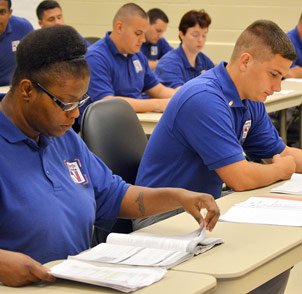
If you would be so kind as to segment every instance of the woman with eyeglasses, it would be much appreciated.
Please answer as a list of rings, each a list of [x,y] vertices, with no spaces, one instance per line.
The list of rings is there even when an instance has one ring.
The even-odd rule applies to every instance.
[[[211,23],[211,17],[203,10],[198,11],[196,10],[190,10],[182,16],[179,26],[179,38],[181,42],[178,48],[168,52],[161,58],[155,70],[155,74],[164,85],[173,88],[178,88],[188,81],[200,75],[205,71],[214,67],[214,64],[211,59],[201,52],[207,39],[208,29]]]
[[[133,186],[126,183],[118,176],[113,174],[99,158],[89,151],[82,139],[70,128],[79,114],[79,106],[83,105],[88,98],[86,94],[89,85],[90,73],[84,56],[86,47],[76,31],[71,27],[63,25],[37,30],[31,33],[20,42],[17,51],[17,67],[14,74],[11,88],[0,104],[0,253],[0,284],[11,286],[19,286],[42,280],[47,281],[54,280],[48,269],[41,264],[54,260],[67,258],[89,248],[91,240],[92,230],[95,225],[109,232],[118,217],[131,219],[152,215],[182,207],[198,221],[201,227],[205,226],[211,231],[219,218],[219,210],[212,196],[207,194],[192,192],[182,189],[164,188],[156,189]],[[208,212],[204,220],[200,212],[200,208],[206,208]]]

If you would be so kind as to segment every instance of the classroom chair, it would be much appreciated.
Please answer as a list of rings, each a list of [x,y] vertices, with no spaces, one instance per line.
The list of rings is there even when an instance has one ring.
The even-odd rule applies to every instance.
[[[86,143],[89,149],[104,161],[114,174],[121,176],[128,183],[134,184],[140,161],[147,143],[147,138],[136,114],[128,103],[123,100],[114,98],[109,100],[103,100],[97,101],[89,105],[84,111],[81,126],[81,136]],[[113,228],[112,232],[128,233],[132,231],[132,220],[119,219]],[[107,235],[111,232],[105,232],[95,227],[93,241],[93,246],[101,242],[105,242]]]

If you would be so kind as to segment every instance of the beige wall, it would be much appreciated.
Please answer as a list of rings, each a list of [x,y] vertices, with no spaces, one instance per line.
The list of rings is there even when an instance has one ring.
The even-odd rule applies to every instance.
[[[165,36],[170,43],[174,46],[178,46],[178,24],[182,15],[189,10],[194,9],[205,9],[212,18],[208,39],[204,52],[216,63],[222,60],[228,60],[230,56],[235,40],[243,29],[249,24],[257,19],[269,19],[278,23],[283,30],[288,31],[296,25],[302,11],[302,0],[292,0],[288,1],[280,0],[178,0],[156,0],[146,1],[133,1],[146,10],[156,7],[163,9],[167,14],[170,20],[170,24]],[[59,0],[64,12],[65,22],[73,26],[84,36],[104,36],[105,32],[111,29],[112,20],[118,8],[129,1],[79,0]]]

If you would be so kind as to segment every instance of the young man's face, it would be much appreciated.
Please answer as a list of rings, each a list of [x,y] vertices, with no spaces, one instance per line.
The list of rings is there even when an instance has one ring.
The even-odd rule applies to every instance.
[[[12,11],[8,6],[8,2],[4,0],[0,0],[0,34],[4,33],[6,29],[7,25],[12,13]]]
[[[142,45],[146,40],[145,38],[145,34],[149,26],[148,20],[143,18],[139,16],[134,16],[132,20],[128,22],[123,22],[120,31],[120,47],[121,53],[126,54],[133,54],[139,52]]]
[[[159,19],[157,19],[154,24],[150,24],[150,26],[146,33],[146,39],[149,43],[153,44],[157,43],[167,29],[167,26],[168,24]]]
[[[48,27],[50,27],[58,25],[63,25],[64,23],[64,19],[62,14],[62,10],[59,8],[55,8],[53,9],[49,9],[44,11],[41,21],[40,19],[38,22],[41,28]]]
[[[267,96],[271,95],[275,92],[279,92],[281,89],[281,81],[284,76],[288,73],[290,66],[292,62],[278,54],[271,56],[268,60],[264,61],[260,61],[252,58],[246,71],[244,74],[245,85],[242,85],[243,92],[245,97],[242,98],[248,98],[251,100],[259,102],[263,102],[266,100]]]

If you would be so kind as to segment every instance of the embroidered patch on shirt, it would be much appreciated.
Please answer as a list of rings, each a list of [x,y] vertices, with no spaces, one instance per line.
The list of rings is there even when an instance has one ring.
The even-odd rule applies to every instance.
[[[140,71],[144,71],[143,70],[142,66],[139,60],[135,60],[134,59],[133,64],[135,68],[136,73],[139,73]]]
[[[155,56],[158,55],[158,47],[156,46],[151,46],[151,53],[150,51],[151,55],[151,56]]]
[[[12,44],[12,52],[16,52],[18,44],[20,43],[20,40],[15,40],[17,41],[12,41],[11,46]]]
[[[72,162],[65,161],[65,164],[68,169],[71,179],[77,184],[84,184],[88,183],[87,177],[84,175],[82,173],[80,168],[81,164],[79,160],[78,159],[74,159],[76,160]]]
[[[244,124],[242,134],[242,139],[245,139],[247,136],[249,130],[251,126],[251,120],[247,120]]]

